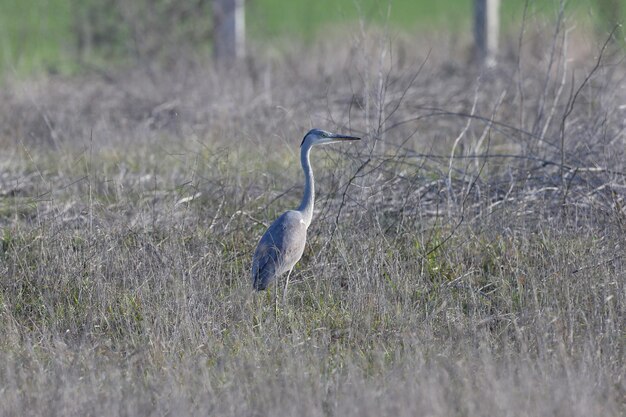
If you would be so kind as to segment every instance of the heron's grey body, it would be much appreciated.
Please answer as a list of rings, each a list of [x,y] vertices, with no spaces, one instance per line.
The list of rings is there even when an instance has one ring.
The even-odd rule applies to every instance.
[[[335,134],[318,129],[313,129],[305,135],[301,145],[301,162],[305,177],[305,190],[299,209],[285,212],[272,223],[259,242],[254,254],[252,264],[252,273],[253,287],[257,290],[263,290],[280,275],[291,271],[302,255],[305,247],[307,230],[312,220],[314,201],[314,178],[310,163],[310,151],[312,147],[319,144],[332,143],[345,140],[360,140],[356,137]]]
[[[262,290],[277,277],[291,270],[302,256],[305,247],[307,228],[302,215],[299,211],[291,210],[284,213],[270,226],[261,239],[256,249],[253,259],[252,272],[255,289]]]

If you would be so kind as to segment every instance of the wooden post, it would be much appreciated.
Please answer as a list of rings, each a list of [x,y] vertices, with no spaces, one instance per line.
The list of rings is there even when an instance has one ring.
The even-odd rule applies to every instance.
[[[475,50],[478,61],[487,66],[493,66],[496,62],[496,56],[498,48],[499,18],[499,14],[500,0],[474,0],[474,22]]]
[[[214,56],[216,60],[221,63],[231,63],[237,59],[243,58],[245,54],[245,27],[244,0],[213,0],[213,38]]]

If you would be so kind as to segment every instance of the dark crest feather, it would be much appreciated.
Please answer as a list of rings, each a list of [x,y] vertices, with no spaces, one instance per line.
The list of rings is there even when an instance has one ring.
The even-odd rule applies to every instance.
[[[305,134],[301,143],[300,148],[303,145],[306,138],[309,134],[321,132],[321,130],[316,128],[313,128]]]

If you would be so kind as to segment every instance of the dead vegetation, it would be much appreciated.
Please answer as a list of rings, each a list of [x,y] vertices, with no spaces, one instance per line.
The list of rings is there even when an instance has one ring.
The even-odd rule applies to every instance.
[[[1,413],[39,415],[486,415],[618,416],[625,411],[624,353],[626,192],[626,85],[622,53],[600,42],[574,62],[568,60],[571,35],[558,26],[556,33],[511,39],[498,67],[482,72],[465,62],[462,41],[403,38],[362,32],[344,44],[332,39],[302,51],[257,55],[228,73],[211,70],[208,64],[187,60],[160,69],[156,66],[16,83],[2,94],[0,105],[0,217]],[[275,308],[271,294],[252,294],[248,261],[265,224],[299,200],[301,177],[296,154],[301,135],[312,125],[360,134],[367,139],[361,148],[321,151],[314,163],[320,194],[307,250],[294,275],[287,304]]]

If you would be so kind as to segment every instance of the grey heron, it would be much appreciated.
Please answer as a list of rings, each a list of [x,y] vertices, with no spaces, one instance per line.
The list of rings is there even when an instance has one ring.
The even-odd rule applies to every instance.
[[[273,222],[261,238],[256,248],[252,262],[252,279],[254,289],[260,291],[266,289],[270,283],[283,274],[288,271],[283,298],[285,298],[290,275],[293,268],[300,259],[304,251],[306,240],[307,230],[312,221],[314,202],[314,177],[310,162],[310,151],[313,146],[339,142],[360,140],[360,138],[328,132],[320,129],[312,129],[305,135],[301,144],[301,163],[305,178],[305,189],[299,209],[286,211]]]

